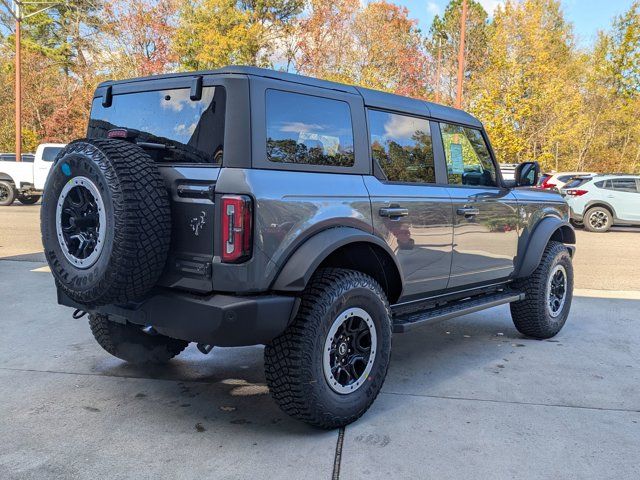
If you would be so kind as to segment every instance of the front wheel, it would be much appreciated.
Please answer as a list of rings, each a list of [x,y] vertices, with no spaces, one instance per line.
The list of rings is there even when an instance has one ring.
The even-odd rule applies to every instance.
[[[180,353],[188,346],[188,342],[161,335],[151,328],[146,328],[128,323],[122,324],[109,320],[106,315],[89,315],[89,324],[94,337],[101,347],[111,355],[131,363],[165,363]]]
[[[565,245],[559,242],[551,241],[546,247],[539,265],[531,276],[515,282],[514,287],[522,290],[525,294],[525,299],[511,304],[511,313],[513,321],[518,331],[525,335],[535,338],[544,339],[553,337],[562,329],[568,317],[571,305],[573,292],[573,268],[570,254]]]
[[[265,374],[272,396],[283,411],[293,417],[320,428],[337,428],[353,422],[365,413],[377,396],[385,379],[390,358],[392,325],[390,308],[384,292],[375,280],[359,271],[331,268],[318,271],[305,289],[297,316],[288,329],[265,348]]]

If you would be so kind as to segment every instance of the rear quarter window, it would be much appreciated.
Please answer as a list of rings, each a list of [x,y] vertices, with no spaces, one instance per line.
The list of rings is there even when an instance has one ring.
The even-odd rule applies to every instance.
[[[302,164],[335,167],[350,167],[354,165],[354,138],[349,104],[344,101],[276,90],[267,90],[266,99],[267,160],[277,163]]]

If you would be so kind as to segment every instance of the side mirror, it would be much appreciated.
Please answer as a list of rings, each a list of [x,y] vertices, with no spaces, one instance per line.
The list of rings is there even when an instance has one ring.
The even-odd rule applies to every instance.
[[[537,185],[540,174],[540,167],[538,162],[523,162],[518,165],[515,169],[514,175],[516,184],[516,186],[529,187]]]

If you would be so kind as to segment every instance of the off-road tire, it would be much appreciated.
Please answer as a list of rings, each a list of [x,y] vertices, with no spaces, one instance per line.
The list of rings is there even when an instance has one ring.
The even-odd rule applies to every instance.
[[[510,308],[513,321],[518,331],[527,336],[540,339],[546,339],[555,336],[563,327],[569,314],[572,300],[573,288],[573,270],[571,258],[569,251],[564,244],[551,240],[545,249],[540,263],[532,275],[524,279],[515,281],[513,287],[525,293],[525,300],[511,303]],[[547,288],[550,274],[558,264],[565,268],[566,276],[566,283],[567,295],[560,313],[554,318],[549,312],[548,305]]]
[[[265,349],[265,374],[272,397],[284,412],[293,417],[317,427],[328,429],[344,426],[356,420],[365,413],[377,396],[384,382],[390,358],[392,326],[390,309],[385,293],[376,281],[361,272],[335,268],[326,268],[316,272],[303,293],[297,315],[290,326]],[[345,394],[336,393],[328,384],[323,368],[323,357],[325,342],[334,320],[350,307],[363,308],[372,318],[377,334],[375,357],[370,373],[362,385],[355,391]]]
[[[42,195],[19,195],[17,198],[20,203],[24,205],[32,205],[36,203],[40,200],[41,196]]]
[[[591,232],[600,233],[605,233],[610,229],[613,224],[613,213],[606,208],[602,207],[592,207],[586,211],[583,219],[584,227],[587,231]],[[597,228],[592,225],[590,220],[591,216],[599,213],[606,217],[606,222],[604,226],[600,228]]]
[[[11,182],[4,180],[0,180],[0,206],[7,206],[12,205],[17,195],[15,187]]]
[[[144,332],[142,327],[131,324],[123,324],[110,321],[105,315],[89,315],[89,324],[94,337],[100,346],[111,355],[131,363],[165,363],[179,354],[188,346],[188,342],[165,336],[157,333],[153,334]]]
[[[156,283],[165,265],[170,245],[171,225],[169,194],[157,166],[148,154],[138,146],[122,140],[108,139],[86,140],[72,142],[59,154],[46,183],[43,196],[41,215],[41,227],[46,258],[59,287],[74,301],[86,305],[120,304],[141,299]],[[80,268],[72,263],[64,254],[56,231],[57,207],[63,187],[77,177],[84,177],[93,182],[104,204],[105,218],[105,237],[97,261],[87,268]]]

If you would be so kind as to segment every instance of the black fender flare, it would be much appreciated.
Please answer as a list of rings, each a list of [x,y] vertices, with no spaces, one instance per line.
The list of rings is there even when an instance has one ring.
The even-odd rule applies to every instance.
[[[572,256],[575,250],[574,245],[576,241],[575,231],[572,225],[568,221],[555,217],[545,217],[540,221],[531,234],[529,240],[525,241],[526,245],[520,260],[517,265],[514,274],[514,278],[522,278],[530,276],[535,270],[540,263],[545,249],[549,241],[554,237],[565,244],[572,245],[568,247]]]
[[[383,249],[393,261],[400,277],[402,280],[402,271],[395,255],[387,243],[380,238],[370,233],[351,227],[335,227],[320,231],[302,243],[287,260],[276,277],[271,288],[276,291],[283,291],[298,292],[304,289],[314,272],[329,255],[338,249],[349,244],[360,243],[368,243]]]

